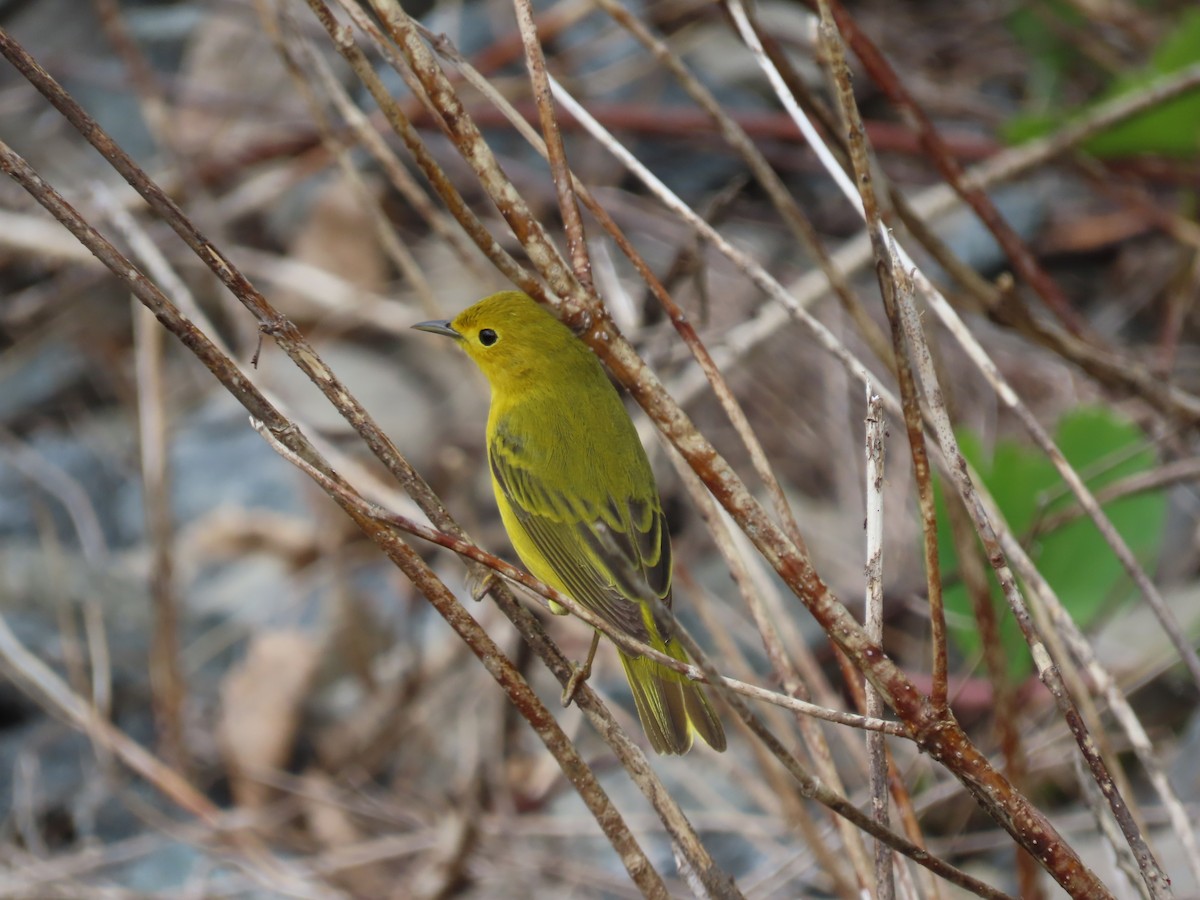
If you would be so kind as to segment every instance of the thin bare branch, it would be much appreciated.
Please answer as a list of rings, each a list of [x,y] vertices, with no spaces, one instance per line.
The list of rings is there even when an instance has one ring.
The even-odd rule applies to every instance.
[[[539,39],[531,0],[513,0],[541,127],[567,241],[568,253],[575,276],[586,291],[595,293],[584,227],[562,138],[554,108],[543,50]]]
[[[883,641],[883,495],[885,443],[884,438],[886,425],[880,399],[868,389],[865,438],[866,518],[866,588],[864,626],[869,637],[881,646]],[[883,740],[868,734],[867,747],[871,765],[870,772],[871,807],[874,820],[886,828],[889,824],[887,759]],[[875,856],[875,886],[879,900],[893,900],[895,893],[891,850],[877,842]],[[880,716],[884,703],[870,683],[865,686],[868,716]]]
[[[364,515],[434,544],[444,547],[501,575],[529,591],[548,612],[552,604],[561,607],[610,639],[629,653],[647,657],[694,680],[705,681],[706,677],[699,667],[675,659],[618,629],[575,600],[466,539],[423,524],[364,500],[358,493],[325,474],[285,446],[260,423],[254,423],[256,429],[277,452],[315,481],[328,493],[335,494],[347,504],[352,504]],[[897,737],[906,737],[902,725],[879,718],[867,717],[819,706],[724,676],[719,676],[720,682],[741,695],[764,701],[818,719]]]
[[[630,875],[647,896],[666,898],[665,886],[573,744],[510,661],[412,549],[387,528],[360,514],[354,506],[345,504],[344,509],[430,601],[476,655],[552,753],[614,847]],[[94,253],[209,369],[257,421],[261,421],[291,450],[336,481],[337,477],[292,421],[286,420],[228,358],[173,305],[145,276],[90,226],[10,148],[0,142],[0,168],[20,184]],[[176,774],[168,783],[174,795],[190,798],[193,811],[212,812],[207,800],[197,807],[190,786],[181,795]],[[130,750],[128,762],[140,772],[147,768],[157,775],[142,754]],[[347,391],[337,382],[343,412],[352,403]]]
[[[335,161],[343,180],[353,193],[358,204],[367,213],[377,241],[413,290],[427,315],[438,316],[442,314],[441,306],[417,259],[400,239],[386,217],[377,197],[373,197],[359,170],[350,159],[349,144],[334,127],[324,103],[317,95],[303,67],[311,71],[323,64],[310,43],[296,35],[297,28],[287,9],[267,0],[255,0],[264,29],[299,93],[304,99],[322,142]],[[281,32],[282,27],[288,28],[289,34]]]
[[[873,184],[874,177],[866,143],[865,130],[854,99],[849,70],[826,3],[820,3],[822,45],[833,80],[863,214],[875,253],[877,274],[884,307],[891,325],[893,351],[922,522],[924,555],[933,657],[931,697],[936,714],[943,715],[948,711],[946,629],[937,541],[937,523],[930,464],[911,359],[898,309],[905,298],[897,296],[911,290],[911,285],[893,265],[894,251],[889,244]],[[740,0],[734,0],[731,9],[745,36],[749,26]]]

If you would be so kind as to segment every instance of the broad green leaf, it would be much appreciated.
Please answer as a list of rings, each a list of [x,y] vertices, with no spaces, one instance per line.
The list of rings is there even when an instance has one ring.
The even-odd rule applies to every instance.
[[[1083,145],[1087,151],[1101,158],[1149,153],[1189,158],[1200,152],[1200,88],[1189,92],[1145,111],[1096,135]],[[1120,96],[1143,90],[1168,75],[1200,61],[1200,9],[1194,9],[1185,14],[1156,51],[1146,69],[1119,78],[1095,101],[1073,114],[1063,111],[1055,114],[1042,111],[1012,118],[1001,132],[1009,143],[1019,143],[1048,133],[1070,120],[1087,114],[1097,105]]]
[[[1129,578],[1091,521],[1082,516],[1036,539],[1028,549],[1037,566],[1078,624],[1085,629],[1097,616],[1131,595]],[[999,506],[1009,524],[1018,535],[1030,534],[1038,515],[1051,515],[1074,506],[1074,501],[1048,459],[1035,449],[1012,441],[999,441],[988,455],[972,434],[958,436],[964,453]],[[1156,458],[1139,429],[1100,408],[1078,410],[1060,421],[1055,440],[1068,461],[1079,471],[1093,492],[1111,482],[1152,468]],[[1166,512],[1165,492],[1153,491],[1111,502],[1103,507],[1119,533],[1144,565],[1152,563],[1160,547]],[[951,633],[964,653],[973,654],[981,647],[966,589],[956,583],[944,593]],[[1002,639],[1014,679],[1030,669],[1028,650],[997,587],[993,586],[993,598],[1001,624]],[[958,563],[944,511],[942,487],[938,485],[940,558],[944,575],[957,571]]]

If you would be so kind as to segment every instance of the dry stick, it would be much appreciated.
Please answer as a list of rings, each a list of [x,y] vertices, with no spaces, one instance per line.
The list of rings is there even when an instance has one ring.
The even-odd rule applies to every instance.
[[[755,142],[664,41],[658,38],[616,0],[594,0],[598,5],[667,68],[697,105],[711,118],[723,140],[739,154],[803,250],[817,263],[828,284],[870,348],[888,368],[892,368],[892,352],[887,338],[865,310],[839,267],[835,265],[814,227],[784,183],[762,154]]]
[[[575,276],[588,293],[595,293],[585,233],[578,201],[573,189],[572,178],[561,133],[554,110],[544,54],[537,33],[531,0],[514,0],[516,18],[522,41],[545,145],[568,246],[568,253]]]
[[[869,677],[928,753],[948,768],[984,807],[1021,843],[1031,849],[1068,892],[1080,896],[1109,896],[1103,886],[1082,863],[1041,812],[1007,782],[978,751],[954,721],[935,718],[925,699],[883,652],[865,637],[860,626],[831,592],[804,555],[797,553],[713,448],[702,438],[632,351],[606,334],[602,337],[588,336],[590,345],[615,373],[680,452],[823,628]],[[797,305],[792,297],[763,269],[710,228],[621,147],[609,141],[606,146],[668,205],[700,230],[741,266],[755,284],[782,302],[813,330],[819,341],[856,376],[865,381],[865,373],[833,335]],[[558,84],[554,86],[557,98],[570,108],[571,114],[601,140],[608,135]],[[888,410],[898,410],[900,405],[881,388],[879,392]]]
[[[985,667],[993,692],[993,709],[991,717],[1004,760],[1006,775],[1020,788],[1025,789],[1027,785],[1027,765],[1021,738],[1020,715],[1014,683],[1010,677],[1007,656],[1002,640],[988,576],[988,565],[982,554],[966,509],[961,503],[951,501],[945,504],[946,512],[959,565],[959,575],[970,599],[977,629],[979,633]],[[1036,862],[1022,846],[1014,847],[1019,894],[1029,900],[1041,900],[1042,892]]]
[[[723,698],[755,735],[785,766],[796,782],[802,794],[830,808],[863,831],[951,882],[982,896],[999,898],[1007,895],[968,876],[877,822],[840,795],[830,789],[819,779],[812,776],[753,712],[740,697],[718,686]],[[680,630],[677,635],[690,656],[695,659],[712,684],[717,685],[716,673],[700,648],[686,631]]]
[[[855,21],[837,0],[819,3],[823,14],[829,10],[843,39],[851,47],[874,81],[899,109],[902,117],[916,133],[920,143],[943,177],[975,212],[1003,249],[1019,275],[1037,292],[1050,310],[1071,333],[1078,335],[1085,331],[1085,325],[1060,287],[1040,265],[1033,253],[1001,215],[983,191],[965,184],[963,170],[923,110],[915,101],[873,43],[859,30]]]
[[[647,657],[696,681],[706,681],[707,677],[699,667],[673,658],[613,626],[573,599],[475,544],[466,538],[431,527],[367,501],[358,493],[326,475],[275,439],[267,429],[256,425],[256,430],[283,456],[317,482],[327,493],[335,494],[345,503],[354,505],[363,515],[456,553],[468,560],[478,563],[528,590],[545,610],[549,612],[552,603],[562,607],[592,628],[603,633],[629,654]],[[718,677],[718,682],[736,693],[825,721],[897,737],[907,737],[902,725],[880,718],[868,717],[815,705],[723,675]]]
[[[865,438],[866,520],[866,586],[864,626],[869,637],[882,647],[883,636],[883,517],[884,439],[885,422],[880,399],[868,389]],[[882,736],[867,735],[867,748],[870,759],[870,782],[872,817],[883,827],[889,826],[887,763]],[[891,851],[878,841],[875,850],[875,882],[877,897],[881,900],[893,900],[895,893]],[[867,715],[877,717],[883,713],[883,702],[869,682],[865,687]]]
[[[672,324],[691,351],[733,427],[747,449],[756,472],[762,481],[779,519],[796,545],[803,548],[804,542],[783,490],[745,413],[690,321],[616,223],[582,183],[573,179],[573,190],[627,256],[661,304]],[[785,652],[778,631],[771,618],[756,600],[750,607],[774,673],[789,694],[807,701],[809,690]],[[423,34],[434,41],[437,51],[456,65],[469,83],[490,98],[539,153],[546,155],[545,145],[513,108],[462,56],[448,40],[435,38],[422,29]],[[841,780],[823,733],[800,723],[823,776],[837,790],[841,790]],[[839,823],[864,884],[867,866],[861,842],[847,824]],[[801,652],[807,653],[807,645],[801,645]],[[808,669],[817,670],[815,662]]]
[[[317,55],[314,59],[316,72],[340,116],[353,133],[359,144],[367,150],[387,175],[392,185],[426,223],[442,243],[451,248],[462,264],[479,280],[485,277],[478,257],[464,239],[462,234],[442,211],[437,210],[426,193],[362,111],[354,102],[325,59]]]
[[[180,659],[178,598],[173,575],[174,528],[171,515],[168,454],[166,444],[167,417],[162,368],[163,348],[160,331],[146,318],[149,313],[136,303],[133,310],[137,373],[139,437],[147,534],[152,546],[151,598],[154,605],[154,630],[149,672],[154,690],[155,710],[167,759],[178,768],[185,769],[189,761],[184,732],[183,716],[186,703],[185,684]],[[159,282],[167,286],[174,298],[195,306],[189,290],[173,273],[158,250],[125,207],[121,206],[107,189],[97,183],[93,192],[97,204]]]
[[[897,279],[890,263],[894,255],[889,249],[875,194],[864,128],[854,100],[849,71],[836,33],[826,18],[829,11],[822,1],[821,41],[826,64],[832,76],[864,216],[875,253],[876,267],[884,307],[890,323],[899,385],[921,515],[933,655],[931,698],[937,715],[948,713],[947,692],[948,688],[946,631],[937,540],[937,523],[930,464],[911,359],[897,311]],[[740,0],[736,0],[734,8],[742,10]]]
[[[1157,861],[1142,837],[1074,705],[1029,619],[1019,592],[1009,573],[1000,581],[1007,584],[1005,592],[1034,651],[1035,661],[1055,696],[1056,700],[1096,778],[1100,780],[1113,812],[1132,847],[1151,891],[1170,889]],[[1150,587],[1149,599],[1157,593],[1090,494],[1042,429],[1001,376],[985,353],[946,302],[901,249],[897,248],[900,264],[912,268],[912,275],[927,298],[975,363],[993,383],[1002,399],[1015,410],[1046,451],[1082,504],[1090,497],[1095,514],[1093,518],[1104,535],[1116,538],[1109,543],[1122,559],[1132,562],[1134,580]],[[816,135],[775,71],[763,54],[744,18],[738,23],[744,38],[752,47],[781,99],[800,127],[816,141]],[[925,390],[934,394],[940,404],[935,374],[925,346],[917,313],[901,308],[902,318],[909,320],[904,328],[911,341],[921,341],[920,347],[913,346],[918,355],[918,368],[926,367],[922,374]],[[944,452],[952,463],[951,470],[961,494],[972,489],[946,416],[945,423],[938,422],[937,432]],[[861,213],[858,194],[822,146],[815,146],[819,156],[838,185]],[[995,534],[979,507],[976,525],[986,543],[985,530],[995,546]],[[999,570],[1007,569],[1002,556],[989,554]],[[1168,626],[1168,633],[1185,645],[1177,627],[1173,632]],[[977,509],[969,504],[974,519]],[[738,6],[734,2],[735,20]],[[947,416],[943,407],[939,415]],[[1161,608],[1170,615],[1163,603]]]
[[[1099,827],[1100,834],[1108,846],[1111,856],[1107,861],[1118,877],[1123,876],[1123,893],[1128,896],[1137,896],[1146,900],[1150,900],[1150,895],[1138,871],[1138,866],[1128,846],[1123,840],[1120,832],[1110,816],[1105,815],[1106,805],[1100,789],[1083,769],[1083,762],[1078,755],[1072,755],[1071,762],[1078,782],[1082,789],[1084,806],[1090,810]]]
[[[942,399],[931,357],[923,336],[920,317],[910,296],[900,292],[898,296],[902,321],[915,357],[926,401],[934,419],[935,427],[943,452],[952,463],[951,470],[956,489],[970,513],[1009,604],[1030,648],[1041,679],[1050,690],[1093,775],[1109,802],[1110,807],[1138,861],[1147,885],[1154,897],[1171,897],[1169,882],[1135,823],[1103,760],[1086,728],[1054,662],[1034,627],[997,538],[968,473]]]
[[[1125,731],[1132,746],[1165,808],[1173,831],[1182,844],[1194,877],[1200,883],[1200,852],[1192,817],[1171,785],[1153,744],[1117,681],[1099,662],[1091,645],[1028,555],[1024,547],[1009,529],[999,532],[999,546],[1007,557],[1037,603],[1046,613],[1071,654],[1076,659],[1098,694],[1104,697],[1111,712]],[[993,500],[985,495],[982,499],[994,521],[999,515]]]
[[[866,544],[864,626],[870,635],[882,646],[884,629],[883,596],[883,491],[887,429],[881,399],[868,387],[865,391],[867,406],[865,422],[865,525]],[[869,759],[869,784],[873,817],[885,825],[890,825],[889,792],[895,796],[898,814],[905,833],[917,844],[926,845],[908,789],[885,743],[867,735],[866,748]],[[877,843],[875,850],[875,884],[878,895],[889,900],[899,891],[906,898],[915,898],[919,895],[908,867],[895,867],[892,853]],[[869,715],[882,715],[882,700],[870,682],[862,684],[864,711]],[[939,886],[926,877],[924,886],[930,898],[940,898]]]
[[[504,276],[527,293],[537,296],[542,294],[541,284],[506,252],[477,217],[429,151],[399,103],[391,96],[369,60],[355,42],[352,29],[339,25],[324,0],[306,0],[309,6],[329,35],[335,47],[369,91],[392,129],[402,141],[427,180],[448,210],[476,245]],[[357,25],[374,39],[394,68],[406,75],[410,74],[392,45],[384,39],[371,19],[357,3],[340,0]],[[414,83],[414,93],[428,101],[419,83]]]
[[[666,898],[665,887],[592,773],[554,719],[506,657],[411,548],[402,542],[390,529],[361,514],[353,504],[342,504],[347,513],[428,598],[501,686],[553,754],[618,853],[635,883],[649,896]],[[195,354],[247,410],[294,453],[336,481],[327,464],[292,422],[283,417],[223,353],[201,332],[194,327],[146,277],[82,219],[64,200],[5,145],[0,144],[3,171],[16,179],[128,286],[153,314]],[[134,756],[135,769],[142,773],[145,763]],[[171,784],[173,798],[180,793],[177,785]],[[191,803],[189,810],[211,809]]]
[[[676,453],[669,451],[669,456],[727,567],[737,589],[756,624],[760,621],[770,624],[771,617],[752,572],[748,545],[738,542],[722,517],[718,506],[696,475]],[[797,826],[816,859],[834,881],[836,891],[851,900],[860,896],[862,890],[861,879],[849,880],[841,864],[844,860],[831,851],[823,833],[817,829],[806,808],[796,803]],[[774,656],[785,654],[778,634],[774,634],[775,640],[763,644],[774,673],[778,672]],[[751,747],[760,766],[764,767],[771,755],[760,745],[752,742]],[[794,796],[792,790],[776,788],[786,809]],[[802,734],[809,741],[808,731],[804,722],[797,721]],[[777,769],[772,768],[767,775],[769,781],[775,782]],[[788,695],[795,693],[785,685]],[[780,668],[788,663],[786,655]],[[835,790],[841,790],[839,784],[833,784]],[[798,690],[805,690],[802,681]],[[834,820],[836,828],[841,820]]]
[[[343,179],[348,185],[360,207],[367,212],[376,240],[415,293],[427,316],[441,316],[441,309],[433,290],[418,261],[397,235],[381,207],[380,198],[372,197],[359,170],[350,159],[348,143],[333,126],[323,104],[313,89],[311,81],[303,72],[297,53],[302,54],[309,68],[315,68],[317,57],[308,41],[295,33],[297,29],[288,12],[276,4],[273,16],[267,0],[255,0],[261,22],[284,67],[306,104],[322,144],[336,163]],[[281,21],[286,21],[292,33],[285,37],[280,28]]]
[[[570,324],[583,325],[595,311],[595,298],[583,289],[538,220],[532,216],[525,202],[507,177],[430,50],[422,40],[413,21],[395,0],[371,0],[371,5],[384,24],[388,34],[404,56],[409,71],[419,82],[433,109],[440,116],[450,138],[469,164],[493,203],[522,245],[537,270],[547,281],[552,290],[564,300]]]

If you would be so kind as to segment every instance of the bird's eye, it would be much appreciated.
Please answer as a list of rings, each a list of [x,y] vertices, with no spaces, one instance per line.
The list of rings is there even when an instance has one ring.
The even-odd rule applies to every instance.
[[[491,329],[483,329],[478,333],[478,338],[481,344],[485,346],[492,346],[498,339],[497,333]]]

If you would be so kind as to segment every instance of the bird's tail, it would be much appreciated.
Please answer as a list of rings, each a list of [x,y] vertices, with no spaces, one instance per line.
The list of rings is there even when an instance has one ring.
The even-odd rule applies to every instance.
[[[631,688],[642,725],[654,750],[661,754],[684,754],[690,749],[694,733],[699,734],[706,743],[719,752],[726,749],[726,738],[720,721],[703,687],[682,674],[648,658],[627,655],[622,651],[620,655]],[[662,650],[671,657],[684,662],[690,661],[678,639],[671,638]]]

